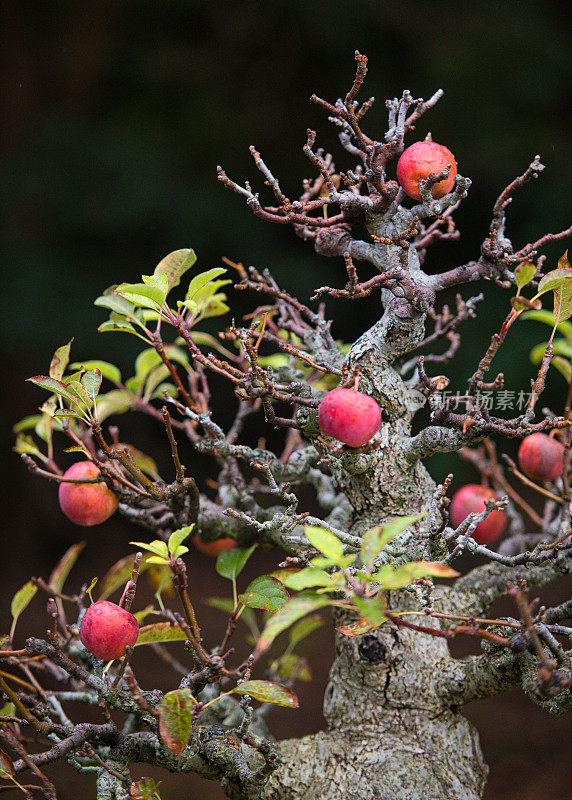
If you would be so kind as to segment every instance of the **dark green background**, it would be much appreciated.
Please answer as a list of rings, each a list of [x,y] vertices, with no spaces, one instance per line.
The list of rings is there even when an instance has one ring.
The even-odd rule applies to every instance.
[[[23,379],[45,371],[54,348],[75,336],[73,358],[104,357],[126,368],[134,352],[131,341],[94,333],[103,316],[91,303],[107,285],[148,273],[166,253],[184,246],[195,247],[201,267],[219,266],[222,256],[270,268],[282,284],[306,301],[315,286],[344,284],[342,260],[320,259],[290,231],[255,220],[241,200],[217,183],[215,169],[219,162],[237,180],[251,179],[256,188],[265,191],[247,150],[254,143],[292,197],[311,170],[302,152],[307,126],[317,130],[320,145],[337,149],[335,131],[308,98],[314,92],[331,101],[347,91],[354,75],[354,49],[369,55],[369,72],[362,96],[378,98],[364,128],[373,136],[381,136],[387,119],[383,101],[409,88],[415,96],[428,97],[441,86],[445,97],[413,134],[422,139],[428,130],[455,153],[460,172],[474,179],[470,194],[457,216],[463,239],[434,249],[428,260],[429,270],[444,270],[475,257],[487,230],[491,207],[500,190],[539,153],[548,170],[516,196],[509,215],[509,234],[517,246],[569,225],[570,76],[564,2],[379,2],[129,2],[1,2],[2,11],[1,84],[2,317],[1,321],[4,521],[3,594],[7,599],[30,573],[46,575],[57,556],[79,535],[60,514],[53,489],[29,476],[11,453],[10,425],[37,405],[40,394]],[[564,720],[546,720],[529,702],[509,697],[472,712],[485,727],[482,746],[494,770],[486,797],[560,797],[564,794],[565,766],[553,744],[565,739]],[[463,352],[446,372],[459,389],[508,309],[509,294],[489,286],[477,321],[467,325]],[[526,388],[532,373],[527,352],[545,333],[537,324],[525,323],[509,340],[498,361],[510,389]],[[121,555],[131,534],[119,520],[87,533],[90,554],[78,580],[102,573],[111,556]],[[358,306],[329,303],[336,335],[350,341],[377,317],[375,299]],[[432,466],[437,478],[455,468],[457,483],[477,477],[450,457]],[[560,410],[564,383],[557,374],[550,377],[545,402]],[[142,423],[134,442],[153,447],[152,431]],[[180,778],[164,790],[169,800],[185,796]],[[282,717],[293,734],[304,728],[303,711],[294,720]],[[552,265],[566,245],[546,249]],[[337,165],[344,170],[352,164],[335,149]],[[318,706],[313,712],[312,730],[320,725]],[[360,275],[372,276],[364,264]]]

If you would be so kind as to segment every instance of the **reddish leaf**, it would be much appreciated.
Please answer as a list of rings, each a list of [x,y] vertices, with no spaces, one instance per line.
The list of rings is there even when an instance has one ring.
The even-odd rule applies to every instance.
[[[160,708],[159,727],[161,737],[169,749],[177,755],[181,754],[188,742],[192,723],[192,713],[194,705],[191,693],[188,689],[178,689],[166,694]]]
[[[263,680],[252,680],[240,684],[230,692],[247,695],[261,702],[265,702],[292,708],[297,708],[299,704],[298,699],[294,692],[281,684]]]

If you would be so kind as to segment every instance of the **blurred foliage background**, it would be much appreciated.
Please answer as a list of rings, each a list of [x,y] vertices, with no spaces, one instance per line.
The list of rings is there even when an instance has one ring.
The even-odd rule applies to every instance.
[[[54,349],[75,336],[72,358],[104,357],[126,370],[136,351],[131,340],[95,334],[103,315],[91,302],[108,285],[149,273],[166,252],[192,245],[203,269],[220,264],[221,256],[271,269],[278,281],[306,301],[319,285],[344,285],[343,261],[319,258],[291,231],[256,220],[241,200],[216,182],[216,165],[221,163],[231,177],[266,191],[247,151],[254,143],[292,197],[311,170],[302,152],[308,126],[318,131],[318,144],[334,152],[339,169],[352,166],[337,146],[335,130],[309,98],[313,92],[331,101],[347,91],[354,76],[354,49],[369,55],[369,73],[361,96],[378,98],[364,128],[373,136],[381,136],[386,122],[385,100],[409,88],[415,97],[428,97],[441,86],[446,96],[420,123],[410,142],[428,133],[454,151],[461,173],[474,179],[469,196],[456,216],[462,240],[432,248],[427,268],[438,272],[474,258],[487,231],[492,206],[501,189],[540,154],[547,170],[517,195],[509,211],[508,233],[518,247],[570,222],[570,55],[564,22],[567,4],[545,0],[467,3],[442,0],[283,2],[168,0],[100,0],[96,2],[33,0],[23,4],[2,0],[1,95],[0,232],[3,267],[0,353],[2,357],[2,478],[6,542],[17,531],[17,547],[3,546],[3,597],[8,598],[30,573],[44,574],[79,533],[59,513],[54,489],[29,476],[11,452],[11,425],[39,403],[39,390],[23,382],[27,376],[45,372]],[[564,796],[565,767],[553,741],[564,738],[564,720],[546,720],[528,701],[516,696],[480,706],[472,717],[488,724],[483,734],[484,752],[494,771],[486,798],[506,797],[516,772],[520,799]],[[461,388],[507,311],[510,294],[487,284],[477,320],[466,325],[462,351],[448,371],[453,389]],[[506,373],[506,389],[528,388],[532,370],[527,353],[547,332],[536,323],[525,323],[513,332],[495,364]],[[352,340],[377,318],[378,306],[374,298],[362,305],[329,302],[337,337]],[[91,545],[108,534],[117,544],[102,554],[92,547],[84,578],[109,565],[110,554],[123,555],[130,532],[117,520],[103,531],[87,531]],[[445,457],[430,466],[437,479],[455,469],[456,485],[477,477],[455,457]],[[557,372],[549,377],[545,403],[560,411],[565,385]],[[136,444],[153,448],[153,433],[142,423]],[[187,796],[175,782],[165,785],[169,800]],[[566,246],[556,245],[545,250],[552,267]],[[522,719],[533,720],[529,731],[534,757],[522,735]],[[319,706],[314,707],[311,727],[320,727]],[[255,299],[240,297],[238,309],[251,307]],[[284,723],[296,734],[301,721]],[[464,297],[484,287],[465,287]],[[500,747],[507,736],[515,747]],[[364,264],[360,276],[371,277]]]

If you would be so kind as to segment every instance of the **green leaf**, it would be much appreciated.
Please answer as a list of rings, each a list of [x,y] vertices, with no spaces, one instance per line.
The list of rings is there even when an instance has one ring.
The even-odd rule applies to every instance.
[[[332,567],[336,566],[342,569],[345,569],[351,565],[356,559],[356,554],[350,554],[334,560],[326,557],[315,557],[310,560],[312,566],[320,569]]]
[[[125,298],[136,305],[157,310],[162,306],[165,301],[166,294],[157,287],[148,286],[144,283],[138,284],[123,283],[116,287],[115,293],[120,296]]]
[[[308,567],[301,570],[279,570],[274,572],[273,576],[283,583],[287,587],[295,591],[316,587],[328,587],[332,589],[339,588],[340,583],[331,575],[322,570],[315,567]]]
[[[572,345],[566,339],[555,339],[553,342],[553,354],[569,359],[572,358]],[[540,364],[544,356],[548,343],[548,341],[537,345],[530,351],[530,358],[533,363]]]
[[[63,409],[56,409],[52,416],[57,419],[73,417],[74,418],[85,420],[85,415],[75,410],[65,408]],[[81,448],[77,448],[77,451],[86,452]],[[70,451],[69,447],[66,452]]]
[[[556,356],[555,358],[554,356],[551,363],[563,376],[569,385],[572,380],[572,366],[570,362],[560,357]]]
[[[166,296],[169,290],[169,286],[167,277],[162,274],[150,275],[142,275],[142,279],[145,285],[156,288]]]
[[[167,545],[164,541],[160,540],[155,540],[150,543],[145,543],[134,541],[130,542],[130,544],[137,546],[154,554],[168,560],[169,558],[169,553]]]
[[[360,556],[363,564],[370,564],[387,544],[412,524],[423,518],[424,514],[418,514],[414,515],[406,516],[396,518],[386,523],[382,526],[377,526],[369,530],[364,534],[362,544]]]
[[[222,268],[213,268],[197,275],[192,279],[185,297],[185,301],[189,300],[193,300],[198,291],[211,281],[226,273],[226,269]]]
[[[170,563],[170,559],[159,556],[151,556],[146,559],[149,564],[168,565]],[[185,551],[188,552],[188,548],[185,548]]]
[[[191,249],[184,248],[179,250],[174,251],[161,260],[154,271],[154,275],[165,275],[167,279],[169,290],[175,286],[179,285],[181,277],[194,265],[197,259],[195,252]]]
[[[177,689],[166,694],[159,710],[159,730],[161,738],[170,750],[177,755],[181,754],[188,742],[193,718],[192,714],[195,703],[189,689]]]
[[[17,434],[18,433],[27,430],[35,428],[38,422],[42,420],[42,415],[31,415],[23,418],[17,423],[13,427],[13,432]]]
[[[74,403],[76,404],[79,402],[86,406],[89,410],[93,404],[93,397],[88,392],[84,385],[79,381],[74,381],[67,382],[67,388],[74,397]]]
[[[183,641],[187,639],[185,632],[178,627],[172,625],[168,622],[161,622],[148,625],[140,628],[138,638],[135,644],[136,647],[149,644],[170,642],[177,641]]]
[[[28,382],[31,382],[49,391],[65,398],[72,404],[77,404],[77,399],[74,394],[70,391],[64,383],[58,380],[45,376],[35,376],[27,379]]]
[[[51,378],[61,381],[63,375],[66,369],[69,359],[70,350],[73,339],[65,345],[58,348],[55,352],[50,364],[49,373]]]
[[[240,573],[248,560],[256,548],[256,544],[248,548],[240,547],[229,550],[225,550],[218,555],[216,563],[216,570],[221,576],[233,581]]]
[[[131,577],[136,553],[126,556],[115,563],[108,571],[101,581],[98,599],[103,600],[107,599],[117,589],[122,588]],[[147,570],[149,566],[146,559],[144,558],[139,569],[140,574]]]
[[[147,778],[142,778],[131,784],[130,793],[130,800],[161,800],[158,790],[158,786],[152,778],[145,777]]]
[[[315,548],[336,563],[343,556],[343,544],[334,534],[320,527],[308,526],[304,530],[306,537]]]
[[[88,360],[81,362],[75,362],[69,366],[73,369],[83,369],[87,371],[94,369],[98,369],[103,377],[114,383],[121,383],[121,372],[116,366],[108,362],[100,360]]]
[[[299,595],[290,599],[282,608],[278,613],[268,620],[257,644],[256,649],[257,653],[265,652],[280,633],[288,628],[300,619],[310,613],[330,604],[330,599],[312,593]]]
[[[313,679],[307,660],[295,654],[291,653],[284,655],[272,663],[271,668],[272,671],[277,671],[282,678],[289,680],[294,679],[309,682]]]
[[[552,328],[556,325],[556,321],[553,313],[545,309],[538,310],[533,310],[523,313],[521,317],[522,320],[531,320],[543,322]],[[572,323],[565,321],[561,321],[557,326],[557,330],[572,344]]]
[[[101,324],[98,328],[98,332],[126,332],[134,335],[146,342],[148,340],[143,336],[137,332],[130,322],[118,320],[110,320]]]
[[[289,634],[289,645],[292,649],[298,645],[302,640],[324,624],[324,619],[316,614],[302,619],[293,626]]]
[[[35,456],[44,462],[48,461],[47,456],[43,454],[36,444],[33,438],[21,432],[16,438],[13,450],[18,453],[24,453]]]
[[[230,309],[228,305],[219,298],[226,297],[223,295],[217,295],[212,298],[201,313],[201,317],[205,319],[226,314]]]
[[[128,394],[122,390],[116,389],[99,396],[97,413],[100,423],[111,415],[125,413],[130,407],[130,400]]]
[[[56,593],[61,593],[66,579],[80,554],[86,545],[86,540],[71,546],[62,557],[54,568],[49,579],[48,584]]]
[[[121,295],[115,293],[116,285],[108,288],[103,296],[98,297],[93,305],[106,308],[117,314],[133,319],[137,319],[136,305]]]
[[[38,588],[31,582],[28,582],[16,592],[11,601],[11,612],[13,621],[10,633],[10,639],[13,639],[15,629],[19,616],[27,607],[36,593]]]
[[[5,644],[5,642],[9,640],[9,635],[0,635],[0,647]]]
[[[102,380],[102,374],[98,367],[85,372],[81,379],[81,384],[83,385],[90,397],[94,398],[98,395]]]
[[[563,286],[572,284],[572,267],[560,267],[544,275],[539,282],[538,287],[538,296],[551,290],[553,291],[558,288]]]
[[[265,609],[274,613],[278,612],[289,599],[289,595],[284,586],[280,581],[269,575],[264,575],[256,578],[250,583],[244,593],[238,596],[239,601],[250,608],[254,608]]]
[[[353,602],[360,613],[360,616],[368,622],[376,626],[380,625],[388,619],[384,615],[387,605],[382,597],[377,597],[366,599],[354,596]]]
[[[230,692],[237,694],[247,695],[261,702],[269,703],[292,708],[297,708],[299,704],[298,699],[294,692],[281,684],[263,680],[252,680],[241,683]]]
[[[536,269],[535,265],[529,262],[525,262],[518,265],[515,270],[515,281],[518,288],[521,289],[531,281],[536,274]]]
[[[372,576],[373,580],[379,583],[383,589],[397,589],[407,585],[413,581],[420,578],[429,576],[442,577],[455,577],[460,574],[446,565],[439,562],[411,562],[402,565],[396,568],[386,565],[382,566],[379,571]]]
[[[182,543],[189,535],[195,526],[193,522],[193,524],[181,528],[173,532],[169,538],[168,545],[168,550],[172,557],[175,554]],[[185,548],[185,552],[188,552],[188,548]]]

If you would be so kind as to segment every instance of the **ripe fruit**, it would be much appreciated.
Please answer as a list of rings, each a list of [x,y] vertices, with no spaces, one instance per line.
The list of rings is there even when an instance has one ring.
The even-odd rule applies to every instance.
[[[553,481],[562,474],[564,446],[558,441],[539,431],[526,437],[521,442],[518,452],[519,465],[524,473],[533,480],[542,481]]]
[[[138,637],[139,627],[137,620],[131,613],[119,606],[109,601],[99,601],[90,606],[83,617],[80,627],[80,638],[85,647],[94,655],[102,660],[109,661],[122,657],[126,651],[126,647],[133,647]]]
[[[381,411],[379,406],[373,398],[352,389],[336,388],[325,395],[320,404],[318,410],[319,423],[321,430],[325,435],[333,437],[347,445],[355,448],[365,445],[378,430],[381,420]]]
[[[216,557],[223,551],[232,549],[237,547],[238,543],[233,539],[229,537],[220,538],[209,542],[203,542],[197,533],[192,538],[192,542],[196,549],[202,553],[211,556]]]
[[[475,484],[467,484],[457,491],[453,497],[449,510],[451,525],[456,529],[470,513],[483,511],[486,500],[496,499],[496,495],[491,489]],[[478,524],[472,536],[478,544],[486,544],[494,541],[499,538],[505,529],[508,521],[505,511],[493,510],[486,519]]]
[[[420,180],[427,178],[430,173],[439,174],[445,167],[450,166],[448,178],[434,185],[431,192],[433,198],[439,198],[450,192],[454,185],[454,179],[457,173],[457,165],[453,154],[445,147],[434,142],[424,141],[417,141],[404,151],[398,161],[397,168],[397,178],[404,191],[411,197],[418,200],[422,199],[419,187]]]
[[[118,506],[118,499],[104,482],[81,484],[61,482],[59,488],[59,503],[64,514],[73,522],[82,526],[90,526],[99,524],[105,521],[114,513]],[[100,474],[98,469],[91,461],[84,461],[73,464],[65,473],[63,477],[76,479],[93,478]]]

